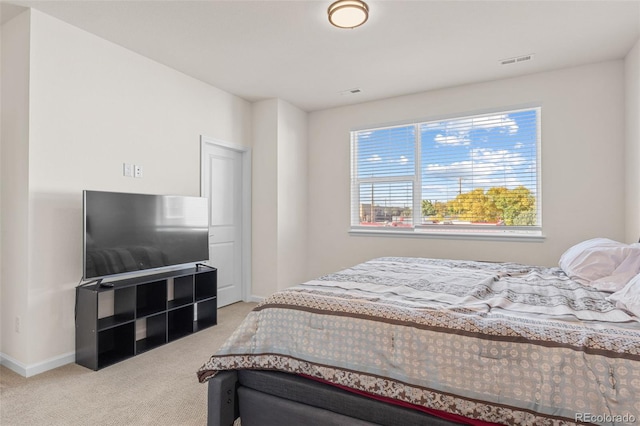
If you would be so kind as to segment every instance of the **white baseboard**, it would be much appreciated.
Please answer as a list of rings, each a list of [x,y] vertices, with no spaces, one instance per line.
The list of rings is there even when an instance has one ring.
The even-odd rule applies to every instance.
[[[265,298],[260,296],[251,295],[250,297],[249,295],[247,302],[253,302],[258,303],[262,302]]]
[[[4,354],[0,354],[0,365],[1,365],[7,368],[24,377],[26,377],[26,368],[23,364],[8,356]]]
[[[5,367],[26,378],[57,368],[61,366],[75,362],[75,351],[67,354],[61,355],[42,362],[31,365],[26,365],[4,354],[0,354],[0,365]]]

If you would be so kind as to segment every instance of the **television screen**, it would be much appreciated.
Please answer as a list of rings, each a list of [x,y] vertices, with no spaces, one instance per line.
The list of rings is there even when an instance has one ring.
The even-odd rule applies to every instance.
[[[83,191],[84,218],[83,278],[86,280],[151,269],[204,261],[208,260],[208,202],[206,198],[197,197],[137,194],[95,191]]]

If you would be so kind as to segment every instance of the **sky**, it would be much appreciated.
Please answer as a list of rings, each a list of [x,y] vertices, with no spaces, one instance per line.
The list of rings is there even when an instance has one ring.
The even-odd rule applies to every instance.
[[[367,204],[371,202],[372,191],[377,205],[410,206],[413,184],[418,181],[414,178],[417,151],[416,146],[420,146],[419,153],[421,164],[419,171],[421,175],[420,184],[421,199],[444,201],[454,199],[458,194],[481,188],[486,190],[492,187],[503,186],[512,189],[521,185],[526,187],[535,194],[537,189],[537,158],[538,108],[510,112],[436,121],[355,132],[357,147],[355,163],[360,184],[360,202]]]

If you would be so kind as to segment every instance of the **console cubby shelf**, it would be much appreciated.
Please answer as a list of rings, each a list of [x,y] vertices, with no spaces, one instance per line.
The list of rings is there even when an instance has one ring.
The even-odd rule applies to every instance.
[[[76,363],[91,369],[96,370],[121,361],[198,331],[217,324],[217,269],[208,267],[196,267],[112,281],[113,287],[106,287],[94,284],[76,287]]]

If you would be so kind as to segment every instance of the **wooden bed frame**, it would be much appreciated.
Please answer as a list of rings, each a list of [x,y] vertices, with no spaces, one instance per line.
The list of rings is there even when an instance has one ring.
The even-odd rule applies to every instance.
[[[231,426],[237,418],[241,418],[242,426],[273,426],[294,425],[317,426],[371,426],[375,425],[392,426],[422,426],[426,425],[441,426],[449,426],[465,424],[442,419],[423,412],[372,399],[329,385],[288,373],[255,370],[222,371],[208,381],[208,426]]]

